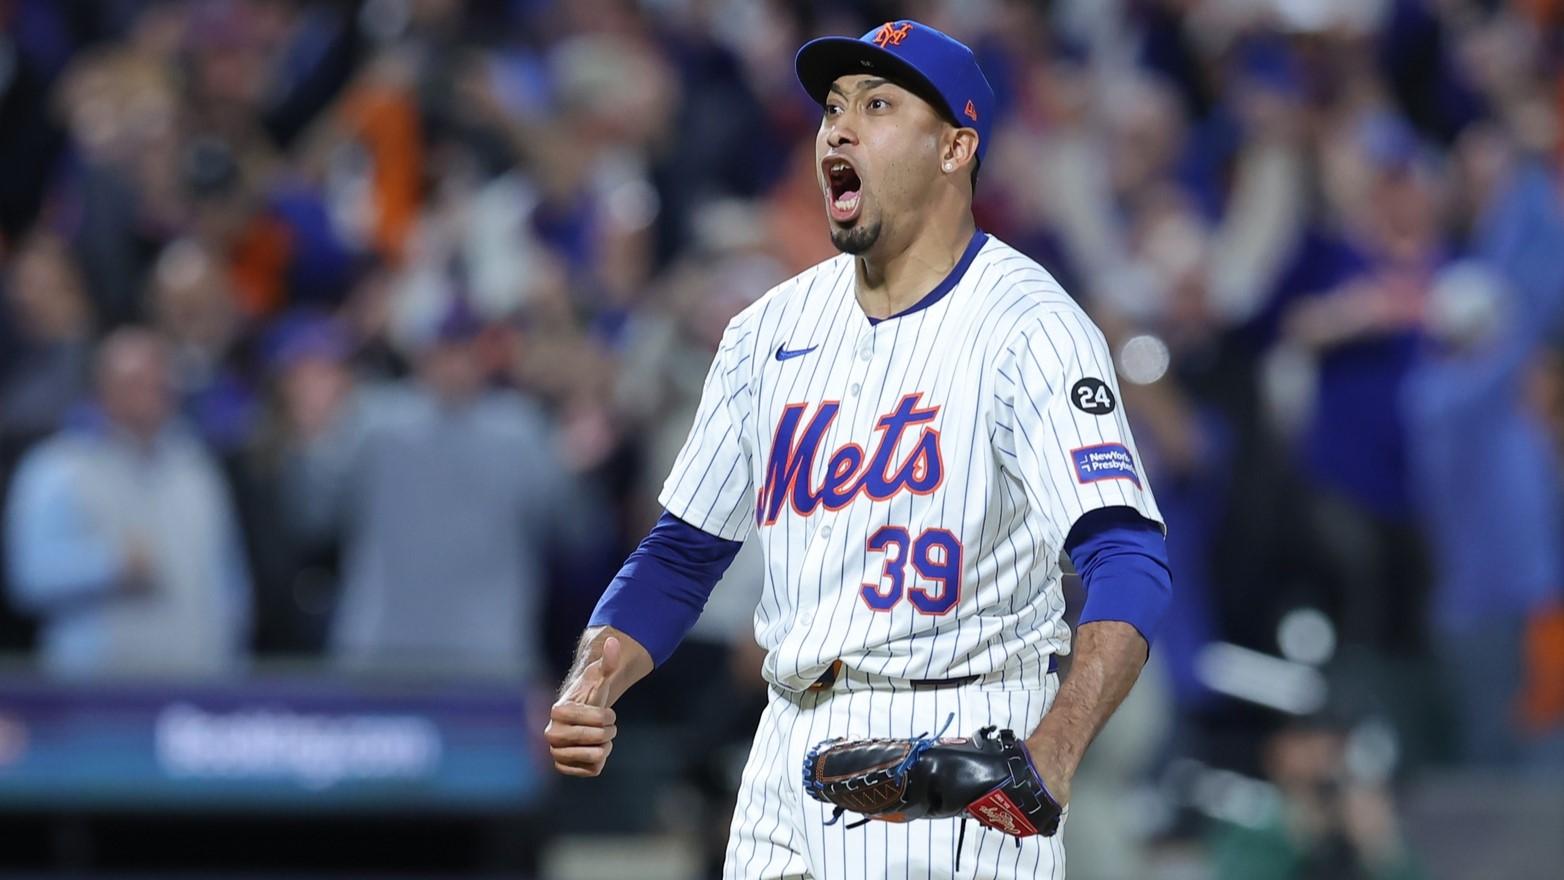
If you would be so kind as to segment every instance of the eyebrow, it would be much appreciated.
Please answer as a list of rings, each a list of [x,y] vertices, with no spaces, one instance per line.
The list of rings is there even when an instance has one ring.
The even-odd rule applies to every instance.
[[[870,77],[860,82],[858,86],[853,89],[853,94],[872,88],[884,85],[890,84],[890,81],[882,78]],[[849,93],[836,83],[834,81],[830,86],[828,91],[843,95],[845,97],[850,97]]]

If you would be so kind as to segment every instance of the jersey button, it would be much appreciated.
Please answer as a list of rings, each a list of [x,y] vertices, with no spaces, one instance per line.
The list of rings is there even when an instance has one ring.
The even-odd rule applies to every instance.
[[[819,533],[822,538],[826,538],[830,536],[831,530],[831,526],[825,525],[820,528]]]
[[[872,349],[865,347],[860,352],[860,359],[866,362],[871,360],[873,354]]]
[[[853,383],[850,387],[849,391],[851,395],[856,396],[860,393],[861,389],[861,385],[858,383]]]

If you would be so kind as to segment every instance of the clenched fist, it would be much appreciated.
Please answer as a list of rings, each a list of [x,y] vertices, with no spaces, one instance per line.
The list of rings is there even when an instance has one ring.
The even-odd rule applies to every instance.
[[[610,636],[604,643],[601,657],[583,667],[578,675],[567,684],[552,708],[545,735],[557,771],[568,776],[593,777],[600,774],[610,753],[617,730],[615,712],[608,707],[610,695],[610,680],[622,664],[620,639]]]

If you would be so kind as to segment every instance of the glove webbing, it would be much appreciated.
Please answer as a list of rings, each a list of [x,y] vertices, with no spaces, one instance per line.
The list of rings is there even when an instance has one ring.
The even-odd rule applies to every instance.
[[[885,781],[894,782],[899,785],[922,754],[932,747],[953,723],[955,713],[951,713],[938,733],[930,738],[926,732],[918,735],[908,753],[897,767],[877,770],[867,775],[862,784],[867,787]],[[826,827],[835,824],[846,811],[846,807],[836,806],[830,819],[823,823]],[[820,746],[816,746],[806,757],[805,764],[806,780],[810,768],[817,756]],[[867,823],[872,817],[865,818],[845,825],[843,829],[854,829]],[[837,739],[819,744],[822,746],[841,741]]]

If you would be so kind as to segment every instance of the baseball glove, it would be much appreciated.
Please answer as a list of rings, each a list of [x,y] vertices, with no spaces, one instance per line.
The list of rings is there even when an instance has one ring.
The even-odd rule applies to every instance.
[[[804,761],[803,781],[806,791],[817,800],[836,807],[829,825],[850,810],[866,817],[849,828],[872,819],[895,821],[963,816],[1018,838],[1036,835],[1051,836],[1057,831],[1062,811],[1037,772],[1025,745],[1011,730],[985,726],[972,738],[825,740],[809,752]]]

